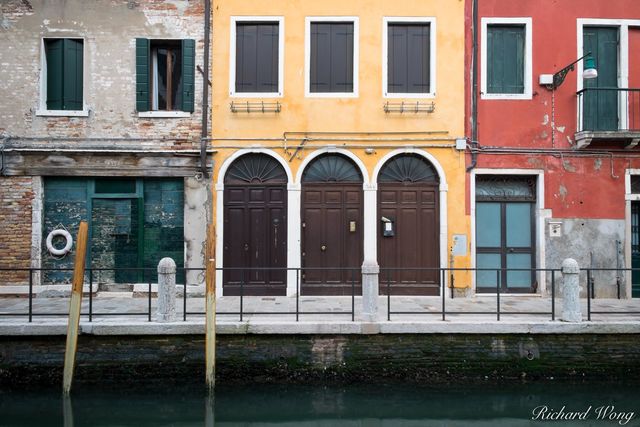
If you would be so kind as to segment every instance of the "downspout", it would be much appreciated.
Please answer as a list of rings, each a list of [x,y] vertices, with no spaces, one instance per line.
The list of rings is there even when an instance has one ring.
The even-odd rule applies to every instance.
[[[204,64],[202,113],[202,117],[200,149],[200,165],[203,178],[208,178],[208,173],[206,161],[207,159],[208,115],[209,103],[209,62],[210,40],[210,26],[211,0],[205,0],[204,38]]]
[[[471,105],[471,125],[472,129],[471,134],[471,144],[473,148],[476,148],[478,144],[478,126],[477,122],[478,118],[478,86],[477,82],[478,78],[478,67],[477,63],[478,53],[478,4],[479,0],[473,0],[472,7],[472,82]],[[475,168],[477,164],[477,158],[478,154],[476,150],[471,150],[471,164],[467,167],[466,171],[469,172]]]

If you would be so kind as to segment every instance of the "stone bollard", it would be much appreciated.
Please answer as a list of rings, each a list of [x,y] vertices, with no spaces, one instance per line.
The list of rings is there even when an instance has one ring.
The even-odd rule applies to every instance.
[[[375,263],[365,263],[362,266],[362,282],[363,320],[367,322],[373,322],[377,320],[379,287],[379,266]]]
[[[175,321],[176,313],[176,294],[175,290],[176,276],[176,265],[173,259],[165,257],[158,263],[158,290],[157,313],[156,321],[161,322],[171,322]]]
[[[571,322],[582,322],[582,317],[580,299],[579,272],[580,272],[579,266],[576,260],[569,258],[562,261],[563,289],[562,314],[561,319],[562,321]]]

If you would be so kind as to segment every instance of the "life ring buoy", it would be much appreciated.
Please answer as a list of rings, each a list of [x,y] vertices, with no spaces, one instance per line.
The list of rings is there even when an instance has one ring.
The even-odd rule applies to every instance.
[[[46,239],[46,245],[49,252],[53,255],[58,256],[62,256],[67,254],[71,250],[73,242],[73,238],[69,232],[63,229],[57,229],[50,232]],[[56,249],[53,245],[52,239],[57,236],[61,236],[65,238],[66,243],[63,249]]]

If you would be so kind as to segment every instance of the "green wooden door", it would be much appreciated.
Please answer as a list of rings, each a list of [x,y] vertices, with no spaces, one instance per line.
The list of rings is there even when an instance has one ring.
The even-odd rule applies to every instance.
[[[594,131],[618,130],[619,120],[618,110],[619,106],[619,92],[614,89],[618,87],[618,51],[619,31],[618,27],[593,27],[585,26],[583,35],[584,53],[590,52],[595,60],[598,73],[598,78],[584,80],[584,89],[597,88],[609,88],[613,90],[586,90],[583,99],[583,129]]]
[[[120,283],[135,283],[142,280],[140,273],[137,269],[139,265],[139,231],[140,223],[138,215],[140,207],[138,198],[114,199],[116,198],[101,199],[95,198],[92,203],[91,221],[92,231],[91,248],[92,266],[114,266],[116,271],[103,271],[96,273],[100,281]]]

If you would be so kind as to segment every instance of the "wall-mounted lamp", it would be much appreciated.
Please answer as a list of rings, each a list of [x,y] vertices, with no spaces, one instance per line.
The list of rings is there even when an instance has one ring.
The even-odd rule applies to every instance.
[[[551,76],[552,75],[540,75],[540,84],[545,86],[548,90],[554,90],[560,86],[564,81],[567,74],[575,69],[575,64],[584,59],[584,69],[582,75],[583,79],[592,79],[597,77],[598,75],[594,58],[591,56],[591,52],[589,52],[568,65]]]

